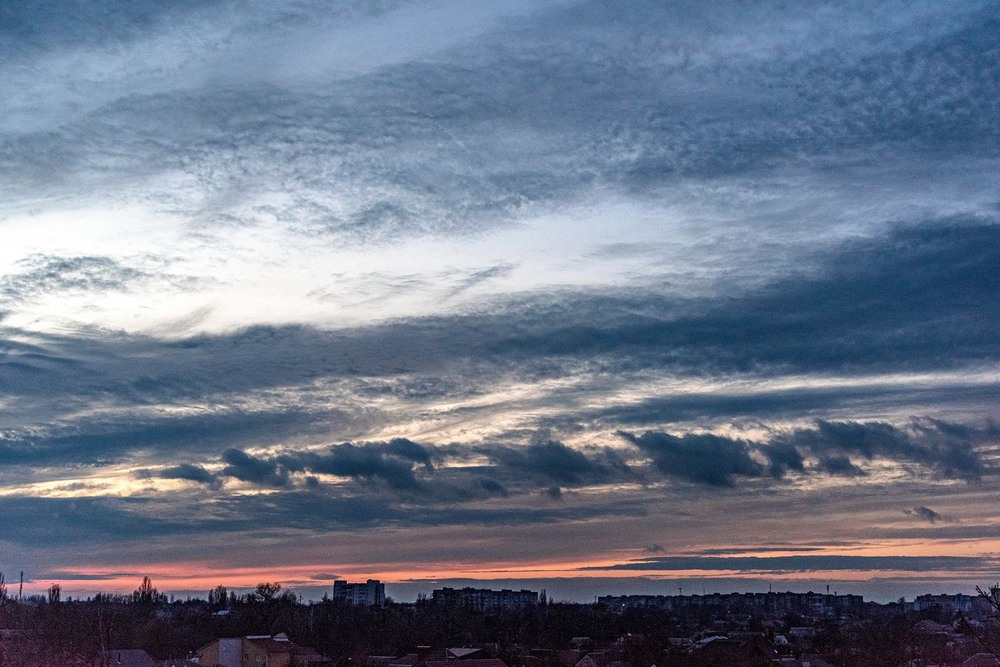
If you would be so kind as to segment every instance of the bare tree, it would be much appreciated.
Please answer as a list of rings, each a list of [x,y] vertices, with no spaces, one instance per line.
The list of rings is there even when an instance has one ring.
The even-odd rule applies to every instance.
[[[289,592],[281,594],[281,583],[269,583],[265,582],[258,584],[255,591],[247,595],[247,602],[261,629],[270,634],[274,632],[278,621],[284,609],[296,605],[295,596]]]
[[[228,600],[228,595],[226,587],[222,585],[219,585],[212,589],[208,594],[208,600],[209,604],[221,607],[227,606]]]
[[[976,585],[976,590],[979,596],[983,599],[995,610],[1000,614],[1000,581],[987,591]]]
[[[965,622],[962,627],[971,634],[988,652],[996,657],[1000,657],[1000,648],[992,638],[988,639],[967,622]],[[997,583],[987,591],[978,586],[976,588],[978,596],[985,600],[988,605],[993,608],[996,612],[1000,613],[1000,583]]]
[[[275,583],[261,582],[263,583],[258,583],[254,592],[250,594],[257,601],[267,603],[277,598],[281,588],[281,584],[276,582]]]

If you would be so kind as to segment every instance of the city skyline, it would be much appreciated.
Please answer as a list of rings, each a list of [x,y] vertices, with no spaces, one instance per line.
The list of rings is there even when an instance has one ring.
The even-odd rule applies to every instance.
[[[0,543],[0,572],[39,593],[56,583],[69,595],[132,590],[147,575],[164,591],[201,591],[273,581],[306,593],[334,580],[378,579],[403,599],[439,585],[546,589],[560,600],[705,587],[707,591],[832,588],[879,601],[990,586],[1000,574],[1000,303],[1000,51],[996,2],[828,1],[799,7],[777,2],[670,2],[387,0],[162,3],[100,0],[57,9],[34,2],[0,7]]]

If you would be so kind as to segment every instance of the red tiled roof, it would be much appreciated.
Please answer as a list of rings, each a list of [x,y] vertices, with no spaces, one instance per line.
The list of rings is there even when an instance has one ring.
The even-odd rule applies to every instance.
[[[279,641],[269,637],[265,638],[249,637],[246,639],[269,654],[280,653],[287,653],[292,652],[296,648],[295,644],[290,641]]]

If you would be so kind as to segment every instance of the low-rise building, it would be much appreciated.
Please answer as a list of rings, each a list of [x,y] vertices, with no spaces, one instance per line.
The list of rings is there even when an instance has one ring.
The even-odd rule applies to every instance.
[[[218,639],[203,647],[197,652],[198,664],[202,667],[313,667],[324,662],[324,658],[314,649],[297,645],[284,634],[272,635],[264,635]]]

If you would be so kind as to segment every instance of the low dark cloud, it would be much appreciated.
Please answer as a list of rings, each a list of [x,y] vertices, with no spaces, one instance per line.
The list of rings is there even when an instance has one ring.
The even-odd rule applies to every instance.
[[[859,476],[863,476],[867,473],[852,462],[848,456],[835,454],[825,454],[819,456],[816,466],[817,470],[833,475],[850,477]]]
[[[954,520],[950,517],[945,516],[926,506],[918,506],[913,508],[903,509],[904,513],[910,516],[924,520],[932,524],[944,521],[950,521]]]
[[[618,435],[638,448],[651,459],[655,468],[664,475],[713,486],[732,486],[736,477],[760,477],[766,473],[766,468],[752,459],[750,442],[708,434],[686,434],[679,436],[661,432],[647,432],[639,436],[621,430]]]
[[[330,446],[326,453],[304,452],[283,454],[274,459],[283,469],[295,472],[307,471],[357,479],[380,479],[393,489],[417,489],[418,481],[414,473],[414,465],[420,465],[427,471],[433,471],[432,455],[425,447],[406,439],[398,438],[385,443],[344,443]]]
[[[800,450],[792,443],[779,441],[770,443],[761,449],[769,461],[768,470],[772,477],[779,478],[789,471],[800,473],[805,472],[805,460]]]
[[[228,465],[220,472],[224,476],[232,477],[243,481],[266,486],[281,487],[289,485],[288,472],[275,461],[256,457],[238,449],[232,448],[224,451],[221,458]]]
[[[632,473],[627,464],[612,449],[605,449],[590,455],[549,439],[523,447],[497,446],[482,446],[478,448],[500,468],[527,475],[537,479],[550,480],[565,485],[575,486],[627,477]]]
[[[832,462],[847,472],[853,468],[845,458],[849,455],[857,455],[869,460],[877,456],[926,466],[941,476],[975,481],[988,471],[987,464],[976,450],[976,439],[979,434],[974,430],[932,420],[914,421],[907,430],[887,423],[873,422],[834,422],[819,420],[815,428],[796,430],[788,440],[796,445],[821,454],[821,461]]]
[[[488,493],[492,495],[503,496],[509,495],[508,490],[500,483],[492,479],[482,478],[478,482],[481,487]]]
[[[993,436],[993,427],[974,428],[926,419],[913,421],[905,428],[882,422],[817,421],[815,427],[775,433],[770,439],[760,442],[709,434],[674,434],[658,431],[647,431],[641,435],[619,430],[618,435],[650,457],[655,468],[663,475],[712,486],[732,486],[737,478],[759,478],[768,474],[778,479],[789,473],[820,473],[851,477],[868,474],[851,457],[866,461],[883,458],[912,469],[915,474],[929,473],[945,478],[974,482],[995,470],[977,449],[978,443]]]
[[[410,499],[427,501],[461,501],[494,496],[501,497],[546,485],[547,493],[555,497],[560,486],[579,486],[635,478],[635,474],[618,453],[609,448],[580,451],[550,439],[521,446],[486,444],[467,447],[451,445],[428,445],[400,438],[385,442],[339,443],[318,451],[290,451],[261,459],[232,448],[223,454],[223,460],[229,464],[220,474],[257,484],[280,486],[288,485],[292,473],[326,474],[361,481],[380,481],[392,490],[418,494]],[[492,463],[486,466],[435,466],[435,459],[444,464],[454,461],[465,462],[471,454],[485,454]]]
[[[165,479],[177,479],[196,482],[202,484],[213,485],[218,484],[219,478],[214,474],[210,472],[200,465],[185,463],[166,468],[159,472],[158,477]]]
[[[706,570],[719,571],[732,570],[752,572],[759,571],[791,572],[796,571],[828,571],[835,570],[929,572],[969,570],[974,571],[987,571],[997,565],[993,557],[933,556],[854,556],[832,555],[794,555],[790,556],[742,556],[720,557],[698,556],[673,556],[649,558],[607,566],[580,568],[587,571],[606,570],[671,571],[690,570]]]
[[[700,556],[711,556],[722,555],[727,556],[740,555],[750,553],[775,552],[775,551],[796,553],[801,552],[805,553],[829,550],[830,546],[844,546],[835,544],[827,544],[823,546],[794,546],[790,545],[778,546],[765,546],[740,549],[741,548],[724,547],[704,549],[688,552]]]

